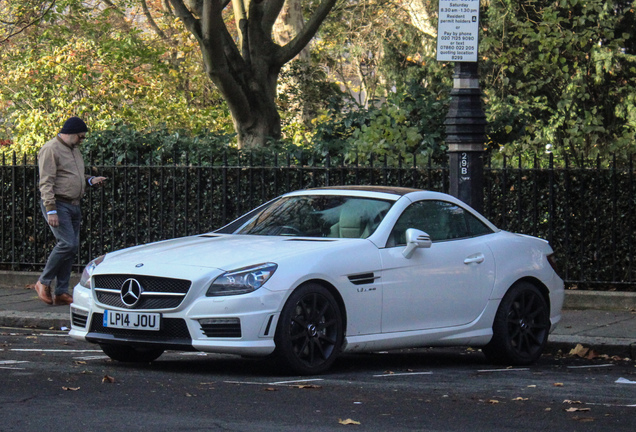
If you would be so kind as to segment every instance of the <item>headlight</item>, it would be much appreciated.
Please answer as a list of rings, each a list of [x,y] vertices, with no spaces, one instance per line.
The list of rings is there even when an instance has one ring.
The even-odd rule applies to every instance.
[[[103,255],[96,258],[87,264],[83,271],[79,284],[87,288],[91,289],[91,284],[90,279],[92,274],[94,270],[104,259],[106,255]]]
[[[206,296],[223,296],[244,294],[252,292],[259,288],[273,275],[277,268],[277,264],[273,263],[267,263],[243,268],[224,273],[215,279],[207,291]]]

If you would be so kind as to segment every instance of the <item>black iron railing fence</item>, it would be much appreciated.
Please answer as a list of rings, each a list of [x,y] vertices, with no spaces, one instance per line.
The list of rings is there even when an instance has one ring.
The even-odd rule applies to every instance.
[[[247,156],[229,163],[227,158],[212,162],[182,160],[168,164],[129,164],[125,161],[90,158],[87,164],[94,172],[109,177],[105,186],[90,189],[82,204],[84,214],[77,270],[93,258],[106,252],[138,244],[207,232],[222,226],[258,204],[291,190],[340,184],[371,184],[413,187],[448,192],[448,169],[421,157],[371,158],[363,163],[344,163],[341,157],[336,164],[328,157],[299,160],[292,154],[283,156],[259,157]],[[633,264],[636,220],[633,164],[631,159],[621,167],[614,161],[598,161],[591,167],[555,166],[551,154],[527,164],[522,163],[521,158],[505,159],[497,167],[486,161],[483,214],[502,229],[537,236],[549,240],[556,252],[562,274],[568,285],[594,289],[636,290]],[[3,159],[0,168],[0,268],[14,270],[41,270],[54,241],[39,210],[38,173],[36,161],[25,156],[14,157],[10,160]]]

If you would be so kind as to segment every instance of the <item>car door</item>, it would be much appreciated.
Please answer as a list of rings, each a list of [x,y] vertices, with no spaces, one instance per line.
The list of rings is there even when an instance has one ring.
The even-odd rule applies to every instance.
[[[382,277],[383,289],[382,320],[382,332],[385,333],[458,326],[469,323],[477,318],[484,309],[494,284],[495,263],[493,255],[487,244],[492,231],[467,210],[453,203],[435,200],[421,200],[407,207],[395,224],[385,248],[380,251],[383,269]],[[405,258],[402,253],[405,247],[405,233],[408,228],[420,229],[430,235],[433,243],[429,249],[417,249],[409,259]]]

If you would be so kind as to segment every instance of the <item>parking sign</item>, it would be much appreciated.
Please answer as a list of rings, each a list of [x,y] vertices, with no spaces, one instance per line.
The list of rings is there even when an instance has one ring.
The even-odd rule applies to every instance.
[[[439,0],[439,14],[437,44],[437,60],[442,61],[465,62],[477,62],[478,54],[479,6],[479,0]]]

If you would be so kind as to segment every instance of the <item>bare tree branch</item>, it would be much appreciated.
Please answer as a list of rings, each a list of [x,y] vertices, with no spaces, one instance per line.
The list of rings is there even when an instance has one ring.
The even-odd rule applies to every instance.
[[[121,17],[125,17],[125,13],[122,11],[121,11],[119,7],[110,0],[102,0],[108,7],[110,9],[114,11]]]
[[[328,15],[338,0],[322,0],[322,1],[302,30],[287,44],[283,48],[279,53],[276,61],[278,65],[283,65],[295,57],[311,40],[315,35],[322,23]]]
[[[174,9],[175,16],[182,20],[182,21],[186,27],[198,40],[202,41],[201,26],[200,21],[194,17],[190,10],[186,6],[182,0],[170,0],[170,3]]]
[[[140,0],[143,12],[148,22],[157,35],[163,40],[172,46],[176,46],[176,43],[163,32],[158,26],[152,16],[148,7],[146,0]]]
[[[169,0],[161,0],[161,5],[162,3],[163,10],[171,14],[173,14],[173,11]]]
[[[43,17],[52,9],[56,2],[56,0],[53,0],[48,8],[38,17],[28,24],[23,27],[19,30],[15,32],[14,32],[3,39],[0,43],[4,43],[6,42],[11,38],[21,33],[31,26],[35,25],[39,22],[40,22]]]
[[[125,19],[126,17],[125,13],[115,4],[110,0],[102,0],[104,3],[108,5],[109,9],[113,10],[116,13],[120,20],[120,22],[126,29],[130,30],[131,26],[129,22]]]

